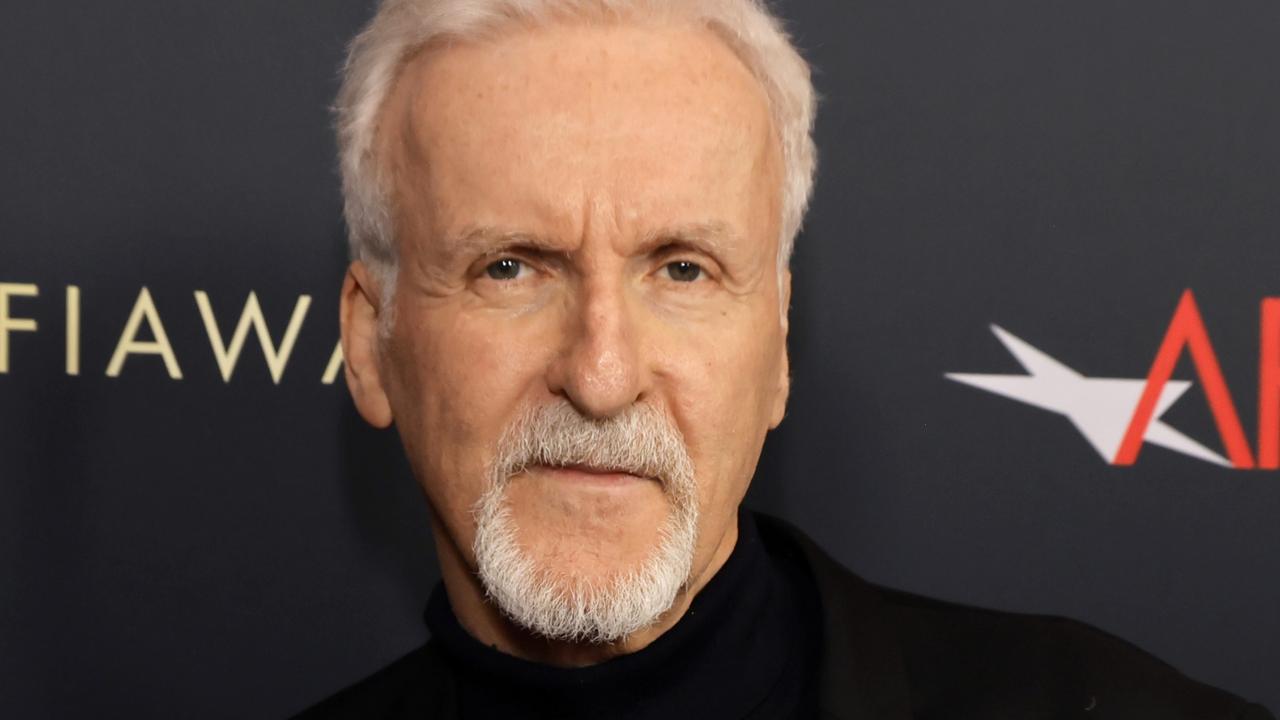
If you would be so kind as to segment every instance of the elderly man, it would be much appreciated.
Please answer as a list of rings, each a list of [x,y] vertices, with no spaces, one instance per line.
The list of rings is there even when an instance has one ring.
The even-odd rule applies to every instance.
[[[310,717],[825,717],[848,718],[968,717],[1263,718],[1266,712],[1187,679],[1131,646],[1078,623],[972,609],[875,588],[840,567],[793,527],[740,509],[767,433],[782,421],[788,395],[787,316],[791,279],[787,264],[813,183],[813,94],[807,66],[759,0],[386,0],[352,48],[338,105],[342,174],[354,258],[342,289],[341,322],[348,384],[362,417],[377,427],[395,425],[429,504],[443,579],[425,611],[432,638],[426,646],[308,712]]]

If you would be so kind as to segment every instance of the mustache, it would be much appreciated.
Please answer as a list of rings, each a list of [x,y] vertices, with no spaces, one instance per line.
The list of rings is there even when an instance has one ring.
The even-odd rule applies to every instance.
[[[697,542],[699,512],[693,463],[679,429],[660,409],[647,403],[633,405],[617,415],[601,419],[584,418],[566,399],[558,398],[548,404],[525,408],[515,416],[499,440],[491,466],[488,486],[472,508],[477,530],[473,545],[478,574],[488,597],[513,621],[546,638],[602,643],[616,641],[654,623],[688,583]],[[622,471],[659,480],[670,511],[660,526],[648,558],[641,564],[603,573],[567,574],[557,567],[555,556],[531,555],[521,546],[506,494],[509,480],[532,465],[581,466]]]
[[[584,417],[566,399],[547,404],[528,407],[516,416],[500,438],[492,467],[491,477],[499,484],[537,464],[558,467],[581,466],[627,473],[659,480],[669,492],[690,493],[693,482],[693,465],[683,436],[662,410],[648,403],[638,403],[611,417],[598,419]]]

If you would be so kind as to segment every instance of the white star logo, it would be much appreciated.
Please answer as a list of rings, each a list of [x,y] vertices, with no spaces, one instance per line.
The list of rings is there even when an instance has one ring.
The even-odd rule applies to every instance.
[[[1114,461],[1146,384],[1146,379],[1090,378],[1082,375],[998,326],[992,325],[992,331],[1029,374],[1019,375],[947,373],[949,379],[1066,416],[1108,464]],[[1159,419],[1192,385],[1190,381],[1169,380],[1162,391],[1151,422],[1144,437],[1146,442],[1218,465],[1231,468],[1231,462],[1165,423]]]

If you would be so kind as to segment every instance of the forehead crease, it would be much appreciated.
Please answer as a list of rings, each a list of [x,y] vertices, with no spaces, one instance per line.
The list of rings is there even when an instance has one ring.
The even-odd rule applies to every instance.
[[[779,154],[765,91],[724,41],[708,29],[625,38],[596,35],[554,36],[567,28],[553,28],[423,49],[405,68],[398,110],[402,157],[395,163],[416,176],[399,189],[419,196],[434,238],[467,241],[431,243],[451,256],[483,245],[520,244],[546,246],[572,239],[586,209],[577,206],[593,197],[611,207],[618,217],[641,220],[626,233],[641,242],[658,233],[724,249],[742,245],[724,222],[706,222],[706,200],[718,205],[747,193],[745,184],[773,183],[773,156]],[[465,234],[479,222],[522,232]],[[685,191],[690,183],[703,188],[701,202]],[[685,176],[686,182],[663,183],[667,175]],[[684,219],[696,221],[671,229],[665,225]],[[543,237],[530,236],[526,229],[547,232]],[[594,56],[607,50],[608,61]]]

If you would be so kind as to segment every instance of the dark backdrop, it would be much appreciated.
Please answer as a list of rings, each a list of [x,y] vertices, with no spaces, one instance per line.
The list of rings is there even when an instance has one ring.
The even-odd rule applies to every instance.
[[[877,581],[963,602],[1080,617],[1146,647],[1190,674],[1280,709],[1279,471],[1228,469],[1147,443],[1133,467],[1112,466],[1064,416],[945,379],[948,372],[1025,374],[988,327],[997,324],[1087,377],[1145,379],[1183,290],[1193,290],[1253,455],[1258,454],[1260,303],[1280,293],[1280,42],[1280,5],[1262,1],[860,0],[783,5],[824,98],[817,132],[823,160],[813,211],[794,260],[793,396],[788,419],[768,442],[749,503],[795,521],[859,573]],[[345,258],[329,111],[345,43],[372,11],[367,0],[8,3],[0,15],[0,277],[11,320],[7,371],[0,377],[0,706],[7,717],[281,717],[371,672],[423,641],[420,610],[436,576],[424,505],[390,434],[364,428],[341,385],[322,382],[337,338],[336,297]],[[226,339],[252,291],[278,344],[302,295],[312,298],[277,384],[252,331],[229,383],[223,380],[195,293],[202,290]],[[173,380],[162,356],[133,353],[112,378],[108,364],[144,286],[182,377]],[[1193,383],[1162,420],[1215,453],[1225,454],[1196,369],[1184,356],[1174,376]],[[1093,423],[1126,425],[1133,406],[1113,383],[1088,397],[1061,384],[1046,387]],[[68,286],[79,289],[79,311],[68,313]],[[151,341],[154,322],[144,322],[137,341]],[[80,371],[67,374],[69,343]]]

